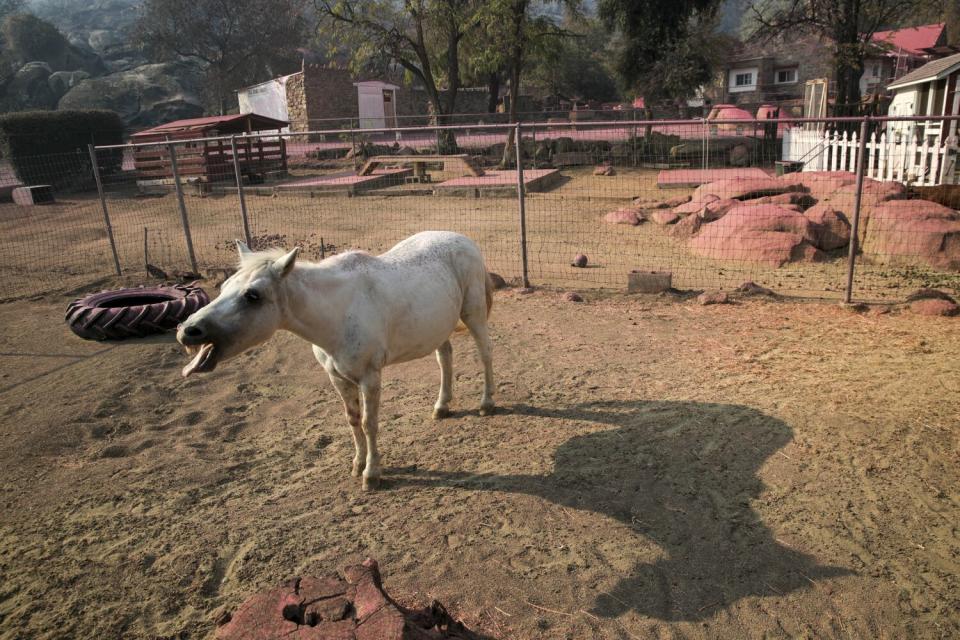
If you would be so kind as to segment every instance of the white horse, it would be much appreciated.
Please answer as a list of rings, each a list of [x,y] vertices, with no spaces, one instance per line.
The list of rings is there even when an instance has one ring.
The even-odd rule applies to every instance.
[[[492,352],[486,321],[492,304],[492,286],[478,246],[465,236],[451,232],[429,231],[410,236],[379,257],[356,251],[337,255],[315,264],[296,261],[298,250],[253,252],[239,240],[240,269],[224,283],[217,299],[187,319],[178,329],[177,340],[196,356],[183,368],[183,375],[213,371],[217,364],[269,339],[278,328],[290,331],[312,344],[313,351],[342,400],[354,436],[353,476],[363,475],[363,489],[376,488],[382,473],[377,441],[382,368],[435,353],[441,370],[440,392],[432,416],[438,420],[448,416],[453,380],[451,336],[461,320],[476,341],[486,378],[479,413],[484,416],[494,411]]]

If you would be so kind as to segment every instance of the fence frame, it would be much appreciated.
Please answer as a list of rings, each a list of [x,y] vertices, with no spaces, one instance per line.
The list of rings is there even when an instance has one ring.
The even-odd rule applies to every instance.
[[[856,151],[856,188],[843,298],[843,302],[850,303],[854,295],[854,277],[859,246],[859,234],[864,178],[876,169],[883,175],[904,178],[904,167],[895,172],[896,159],[881,155],[874,164],[874,151],[878,150],[876,134],[870,141],[868,132],[871,123],[960,120],[960,116],[937,116],[875,117],[865,116],[833,118],[779,118],[775,120],[744,119],[722,121],[726,125],[753,125],[754,129],[775,123],[800,125],[809,123],[859,125],[859,135],[812,132],[820,137],[821,145],[825,141],[835,142],[837,153],[830,163],[841,168],[853,163]],[[546,130],[563,125],[546,122],[517,122],[467,125],[454,124],[366,129],[353,128],[349,129],[350,143],[356,163],[358,137],[374,134],[393,134],[399,142],[403,133],[432,133],[438,145],[443,131],[469,132],[474,131],[495,131],[514,135],[514,151],[516,166],[516,183],[521,279],[524,287],[530,287],[526,205],[527,196],[524,175],[523,132],[527,131],[534,136],[533,165],[536,169],[536,134],[538,128]],[[245,242],[251,244],[251,232],[243,185],[243,175],[237,163],[237,143],[263,137],[259,132],[236,135],[167,141],[179,211],[190,262],[194,272],[199,272],[190,229],[189,217],[177,164],[175,145],[202,142],[229,141],[233,154],[233,169]],[[710,122],[702,118],[683,120],[655,120],[593,121],[569,123],[574,130],[614,128],[639,132],[640,127],[655,127],[675,125],[698,126],[704,131],[701,141],[703,169],[709,168],[710,135],[707,131]],[[129,149],[145,146],[158,146],[157,142],[89,146],[102,208],[116,268],[120,273],[120,265],[95,156],[98,150]],[[290,138],[307,138],[330,135],[341,136],[348,132],[339,129],[281,133],[270,133],[271,137]],[[942,173],[946,164],[945,153],[943,162],[931,163],[930,168]],[[914,153],[920,148],[914,145]]]

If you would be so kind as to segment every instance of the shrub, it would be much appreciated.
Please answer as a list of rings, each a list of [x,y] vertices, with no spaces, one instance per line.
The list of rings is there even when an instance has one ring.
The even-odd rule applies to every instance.
[[[65,110],[61,111],[34,111],[11,113],[0,116],[0,152],[9,161],[20,180],[26,185],[51,184],[61,190],[88,189],[95,185],[87,148],[87,144],[120,144],[123,140],[124,124],[116,112],[101,110]],[[121,170],[122,150],[98,151],[98,163],[102,175],[109,175]]]

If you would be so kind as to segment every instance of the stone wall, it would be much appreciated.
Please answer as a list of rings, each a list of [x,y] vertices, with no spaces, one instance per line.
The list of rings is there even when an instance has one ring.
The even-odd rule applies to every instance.
[[[305,131],[309,129],[308,122],[306,101],[303,89],[303,75],[302,72],[290,76],[286,83],[286,97],[291,131]]]

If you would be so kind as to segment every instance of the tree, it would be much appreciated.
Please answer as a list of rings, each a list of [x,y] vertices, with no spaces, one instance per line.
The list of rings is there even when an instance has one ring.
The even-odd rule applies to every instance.
[[[859,83],[865,58],[873,49],[872,38],[875,33],[892,25],[897,25],[929,4],[930,0],[756,0],[751,8],[757,28],[756,35],[768,39],[784,35],[811,34],[819,36],[830,42],[836,86],[834,116],[858,115],[861,96]]]
[[[517,122],[517,116],[521,79],[531,60],[556,50],[563,39],[571,34],[560,26],[554,16],[544,10],[547,4],[560,4],[569,12],[576,12],[580,4],[579,0],[567,0],[561,3],[532,0],[488,0],[478,15],[480,27],[475,35],[486,44],[478,49],[480,61],[476,64],[492,73],[502,74],[507,78],[508,100],[508,117],[510,122]],[[504,167],[512,163],[515,132],[510,129],[501,162]]]
[[[405,71],[409,79],[418,81],[424,88],[436,124],[446,124],[455,109],[457,93],[461,85],[461,48],[468,33],[477,27],[477,11],[483,2],[472,0],[407,0],[401,4],[392,0],[314,0],[321,20],[320,28],[331,32],[333,42],[355,42],[353,60],[355,66],[376,55],[385,54]],[[440,153],[456,151],[456,139],[449,131],[440,136]]]
[[[571,33],[572,37],[562,39],[557,46],[531,60],[527,84],[539,87],[545,92],[608,102],[618,100],[622,98],[612,67],[614,52],[609,34],[595,18],[581,17],[575,20],[565,20],[563,26]]]
[[[145,0],[134,30],[135,38],[155,59],[168,60],[175,56],[201,61],[207,68],[217,111],[222,114],[227,110],[227,97],[233,87],[275,75],[277,66],[291,63],[308,30],[300,0]]]
[[[638,92],[648,99],[664,97],[675,98],[686,98],[711,78],[713,66],[717,58],[715,50],[722,47],[724,40],[713,36],[716,14],[723,0],[598,0],[599,16],[608,28],[619,36],[616,70],[625,89]]]

